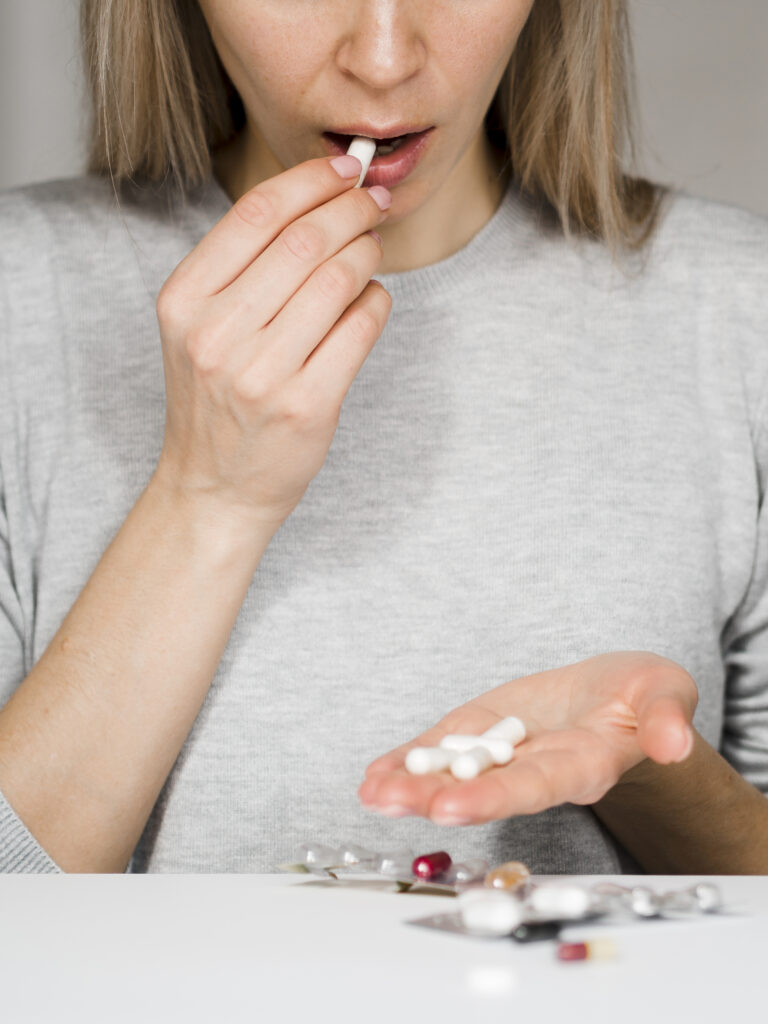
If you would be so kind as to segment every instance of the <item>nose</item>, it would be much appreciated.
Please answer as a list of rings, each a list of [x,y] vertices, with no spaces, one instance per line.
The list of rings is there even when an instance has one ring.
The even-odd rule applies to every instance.
[[[425,64],[426,48],[418,14],[419,3],[414,0],[344,0],[348,6],[348,26],[337,51],[337,64],[345,74],[353,76],[370,88],[379,90],[390,89],[410,79]]]

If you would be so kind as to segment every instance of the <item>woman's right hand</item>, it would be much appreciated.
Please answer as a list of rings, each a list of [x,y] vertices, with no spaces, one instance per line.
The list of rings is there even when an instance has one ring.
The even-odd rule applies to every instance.
[[[329,159],[313,159],[268,180],[246,193],[174,270],[159,293],[157,305],[166,382],[167,405],[164,442],[155,477],[175,495],[224,510],[244,512],[248,519],[275,531],[296,506],[327,456],[345,395],[384,327],[392,302],[387,291],[371,279],[381,259],[381,245],[369,232],[385,219],[390,194],[383,188],[354,189],[360,164],[352,158],[338,158],[334,162],[353,176],[343,178]]]

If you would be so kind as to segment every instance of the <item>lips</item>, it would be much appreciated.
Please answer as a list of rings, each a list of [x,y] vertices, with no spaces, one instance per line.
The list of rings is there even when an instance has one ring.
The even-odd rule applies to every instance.
[[[392,189],[411,174],[422,158],[434,132],[434,127],[410,132],[395,128],[375,136],[371,130],[351,131],[347,133],[323,132],[323,139],[329,154],[334,156],[345,153],[354,135],[362,135],[372,138],[386,146],[394,146],[391,152],[374,157],[364,182],[366,186],[381,185]]]

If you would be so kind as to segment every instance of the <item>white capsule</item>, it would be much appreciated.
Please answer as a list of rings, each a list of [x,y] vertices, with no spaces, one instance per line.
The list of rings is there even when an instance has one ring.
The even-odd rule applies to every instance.
[[[339,864],[339,851],[326,845],[315,843],[303,844],[298,848],[297,855],[297,861],[308,867],[317,867],[321,868]]]
[[[511,934],[523,919],[523,908],[520,902],[509,894],[501,891],[471,889],[457,896],[458,908],[465,928],[473,934],[480,936],[495,937]]]
[[[347,150],[347,154],[356,157],[361,161],[362,170],[355,188],[361,187],[377,149],[377,145],[376,141],[367,137],[354,137]]]
[[[493,760],[487,748],[478,746],[460,754],[456,755],[450,766],[453,776],[459,780],[468,780],[474,778],[493,764]]]
[[[412,875],[412,864],[415,856],[412,850],[408,848],[401,848],[396,850],[386,851],[378,855],[373,865],[376,872],[391,877],[406,878]]]
[[[362,864],[368,862],[372,862],[376,855],[373,851],[353,843],[346,843],[341,845],[338,851],[339,863],[348,866]]]
[[[455,864],[453,864],[446,875],[441,879],[451,884],[465,884],[483,878],[489,869],[489,865],[486,860],[478,858],[474,858]]]
[[[507,739],[474,735],[448,734],[440,742],[440,746],[449,750],[464,752],[479,746],[487,749],[490,754],[494,764],[499,765],[507,764],[514,758],[514,745]]]
[[[592,897],[588,889],[578,885],[556,883],[538,885],[530,893],[527,901],[529,906],[536,914],[549,919],[579,919],[589,914],[592,908]]]
[[[423,774],[431,772],[438,772],[449,768],[456,755],[454,752],[437,747],[416,747],[407,752],[405,763],[406,770],[412,774]]]
[[[508,716],[496,723],[481,735],[485,738],[503,738],[509,740],[515,747],[526,738],[527,733],[525,725],[519,718],[512,716]]]

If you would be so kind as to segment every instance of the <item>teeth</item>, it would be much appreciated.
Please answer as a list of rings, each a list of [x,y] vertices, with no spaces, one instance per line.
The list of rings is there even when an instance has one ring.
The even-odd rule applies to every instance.
[[[378,144],[377,149],[377,155],[386,155],[392,152],[400,146],[404,142],[404,137],[400,137],[387,142]]]

